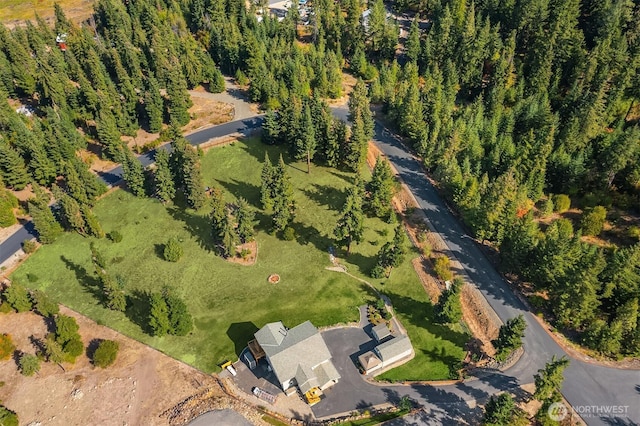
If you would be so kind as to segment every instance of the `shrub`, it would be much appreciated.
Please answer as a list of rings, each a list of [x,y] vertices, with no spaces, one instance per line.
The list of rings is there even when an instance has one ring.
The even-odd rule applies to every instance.
[[[32,376],[40,370],[40,359],[36,355],[30,354],[22,354],[19,360],[19,366],[21,374],[25,376]]]
[[[63,351],[69,356],[68,361],[73,363],[77,357],[81,355],[84,351],[84,347],[83,342],[79,339],[73,338],[75,339],[70,340],[63,345]]]
[[[553,213],[554,209],[554,204],[551,198],[547,198],[543,203],[541,207],[541,216],[543,217],[547,217],[551,215]]]
[[[446,256],[441,256],[436,259],[434,265],[434,270],[436,274],[440,279],[444,281],[448,281],[452,279],[453,275],[450,269],[450,259]]]
[[[105,368],[111,365],[115,362],[119,348],[119,343],[114,341],[108,340],[102,340],[95,351],[93,357],[93,361],[94,365],[101,368]]]
[[[554,206],[554,211],[558,213],[562,213],[568,210],[571,205],[571,201],[568,195],[562,194],[557,194],[552,197],[552,201]]]
[[[377,263],[371,271],[370,274],[372,278],[381,278],[385,275],[385,271],[383,267],[380,265],[378,264]]]
[[[640,240],[640,227],[636,226],[630,226],[628,230],[628,236],[635,239]]]
[[[251,253],[251,251],[252,250],[244,248],[246,249],[242,249],[239,253],[238,251],[239,258],[240,257],[245,260],[248,258]]]
[[[26,277],[29,282],[34,283],[38,281],[39,277],[35,274],[31,273],[27,273]]]
[[[178,262],[183,255],[183,249],[179,242],[175,238],[171,238],[165,245],[163,253],[164,259],[171,262]]]
[[[12,411],[1,405],[0,406],[0,425],[5,426],[19,426],[18,416]]]
[[[59,313],[59,305],[43,292],[39,290],[34,290],[31,294],[31,299],[33,302],[34,308],[38,313],[44,317],[52,317]]]
[[[7,334],[0,334],[0,360],[6,360],[10,358],[13,354],[16,348],[12,340],[11,335]]]
[[[286,241],[292,241],[296,239],[296,233],[294,228],[290,227],[286,227],[283,232],[283,239]]]
[[[492,343],[496,350],[496,359],[501,362],[505,361],[513,351],[522,346],[522,340],[526,327],[526,323],[523,315],[519,315],[519,316],[509,320],[500,327],[498,338],[492,341]]]
[[[591,235],[595,236],[599,235],[602,231],[606,218],[607,212],[604,206],[597,206],[584,211],[581,222],[581,227],[583,235]]]
[[[31,310],[32,304],[27,291],[24,287],[15,282],[5,290],[4,295],[5,299],[10,305],[14,309],[18,312],[25,312]]]
[[[107,234],[108,239],[113,242],[116,243],[117,243],[121,242],[123,238],[122,234],[117,231],[114,230]]]
[[[5,313],[9,313],[13,311],[13,309],[8,302],[3,302],[1,303],[0,304],[0,313],[7,314]]]
[[[34,252],[37,248],[37,243],[33,240],[24,240],[22,244],[22,248],[23,250],[26,254],[30,254]]]

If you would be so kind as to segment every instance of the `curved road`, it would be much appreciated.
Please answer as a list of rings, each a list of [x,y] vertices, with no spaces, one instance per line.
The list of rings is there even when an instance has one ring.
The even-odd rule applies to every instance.
[[[503,322],[522,313],[528,323],[524,343],[525,353],[518,363],[503,374],[495,374],[481,380],[468,382],[461,386],[428,387],[434,390],[451,393],[451,399],[462,398],[465,402],[486,399],[488,390],[492,388],[503,389],[533,382],[533,374],[554,356],[567,355],[540,325],[514,294],[504,279],[496,271],[478,247],[472,238],[468,236],[458,220],[454,217],[424,174],[421,165],[392,133],[376,122],[375,143],[397,170],[400,178],[405,182],[426,214],[435,232],[440,234],[451,251],[462,264],[473,285],[477,286]],[[585,363],[572,358],[570,365],[565,372],[565,379],[562,393],[571,405],[575,407],[588,425],[632,425],[640,422],[640,371],[608,368]],[[604,410],[615,410],[618,414],[602,414]],[[425,398],[428,403],[432,398]]]
[[[524,342],[525,353],[516,365],[504,373],[491,374],[478,380],[451,386],[392,386],[382,387],[366,384],[358,377],[353,379],[362,382],[361,408],[376,402],[382,395],[390,402],[398,395],[408,394],[432,410],[410,420],[418,424],[441,423],[446,418],[477,418],[476,402],[483,402],[491,395],[502,389],[513,389],[533,381],[533,375],[554,355],[566,355],[521,303],[448,209],[424,174],[421,165],[391,132],[376,123],[374,141],[397,170],[400,178],[405,182],[426,214],[434,230],[440,234],[452,252],[462,264],[472,284],[477,286],[500,318],[505,321],[520,314],[524,315],[528,325]],[[565,372],[565,380],[562,392],[571,405],[577,408],[589,425],[633,425],[640,422],[640,371],[622,370],[592,365],[573,359]],[[247,135],[261,124],[262,118],[258,116],[224,124],[199,131],[186,137],[192,145],[199,145],[213,138],[235,133]],[[0,244],[0,264],[18,251],[23,240],[34,235],[33,227],[28,224]],[[122,180],[122,168],[118,167],[99,176],[110,186]],[[145,167],[153,162],[155,151],[138,157]],[[347,112],[345,108],[333,108],[333,115],[346,120]],[[613,410],[618,410],[618,415],[602,414],[602,410]]]

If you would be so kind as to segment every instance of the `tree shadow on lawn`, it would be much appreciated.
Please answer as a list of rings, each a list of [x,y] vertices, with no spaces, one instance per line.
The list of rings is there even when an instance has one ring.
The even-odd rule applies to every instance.
[[[301,245],[306,245],[310,243],[312,244],[319,250],[327,253],[327,263],[328,261],[328,248],[333,245],[334,241],[327,236],[320,233],[315,227],[306,225],[298,222],[293,222],[289,225],[296,231],[296,241]]]
[[[433,306],[430,302],[420,301],[396,293],[384,291],[390,299],[393,305],[395,311],[400,313],[410,321],[414,326],[425,329],[436,336],[453,343],[461,348],[467,343],[471,336],[454,330],[445,325],[436,324],[433,319],[435,315]]]
[[[139,290],[133,290],[131,293],[126,295],[127,302],[125,314],[130,321],[139,326],[144,333],[150,335],[154,335],[149,324],[150,311],[149,294],[146,292]]]
[[[239,357],[242,351],[246,348],[249,341],[254,339],[254,334],[259,330],[257,326],[252,322],[248,322],[231,323],[227,331],[227,335],[234,344],[235,348],[235,354]]]
[[[74,272],[76,278],[82,287],[99,301],[104,304],[105,302],[104,294],[99,280],[87,271],[87,269],[75,263],[63,255],[61,255],[60,258],[66,266],[66,268]]]
[[[356,181],[355,174],[352,172],[342,171],[338,169],[329,169],[329,173],[334,176],[343,180],[351,185],[354,185]]]
[[[321,205],[325,205],[329,207],[329,209],[336,211],[341,211],[345,202],[346,196],[346,192],[328,185],[323,185],[313,184],[313,189],[303,189],[302,192],[311,200]]]
[[[243,144],[242,149],[253,157],[257,159],[261,167],[264,165],[265,153],[268,153],[271,162],[274,166],[278,164],[280,155],[282,155],[284,162],[288,165],[295,161],[290,155],[285,145],[268,145],[261,142],[260,138],[244,138],[240,140]],[[306,175],[306,169],[304,171]]]
[[[371,281],[370,273],[377,261],[377,255],[370,256],[366,256],[360,253],[352,251],[348,256],[345,250],[341,250],[342,259],[350,264],[349,266],[356,266],[361,274],[365,275],[367,280]],[[352,244],[352,250],[355,246],[356,248],[355,244]],[[393,270],[391,273],[393,274]]]
[[[248,182],[239,181],[235,179],[232,179],[228,181],[216,181],[221,185],[230,193],[234,195],[237,198],[243,197],[250,205],[256,209],[261,209],[260,201],[261,195],[261,188]]]
[[[208,216],[205,216],[185,210],[177,206],[171,206],[166,209],[172,217],[176,220],[184,223],[188,232],[195,237],[200,247],[210,252],[215,250],[215,244],[211,235],[211,224]],[[158,253],[158,250],[156,246],[156,252],[160,258],[164,258],[162,253]],[[164,251],[164,245],[162,245],[161,250]]]

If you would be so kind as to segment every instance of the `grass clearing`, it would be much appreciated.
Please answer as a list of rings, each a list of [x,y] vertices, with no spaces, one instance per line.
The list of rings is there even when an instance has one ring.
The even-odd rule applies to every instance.
[[[89,239],[67,232],[55,244],[42,247],[13,274],[12,278],[30,287],[43,289],[57,300],[75,310],[204,371],[217,371],[224,360],[236,358],[256,330],[267,322],[281,320],[290,327],[309,319],[317,326],[356,321],[358,316],[357,306],[372,300],[374,296],[365,285],[344,274],[325,270],[329,263],[328,247],[334,244],[331,234],[344,199],[346,187],[352,183],[354,175],[332,169],[314,166],[308,176],[305,163],[291,163],[288,170],[295,188],[298,213],[293,224],[298,236],[296,241],[287,242],[266,233],[270,218],[259,209],[260,173],[265,151],[269,152],[272,162],[277,161],[282,148],[263,145],[256,139],[248,139],[208,151],[201,161],[206,185],[222,187],[229,202],[242,195],[258,212],[258,262],[251,267],[226,262],[211,251],[208,207],[198,212],[173,206],[166,207],[151,198],[136,198],[124,190],[115,191],[100,201],[94,210],[107,232],[117,230],[124,236],[121,243],[113,243],[104,238],[95,242],[108,260],[108,272],[127,278],[128,308],[126,313],[113,312],[103,307],[90,259]],[[389,280],[373,283],[390,296],[415,346],[417,357],[401,370],[420,379],[442,379],[448,376],[448,362],[462,358],[462,336],[456,333],[446,333],[448,329],[430,325],[426,319],[432,308],[408,259],[401,267],[394,270]],[[146,332],[145,292],[158,290],[169,284],[184,298],[194,318],[195,330],[187,337],[151,337]],[[364,278],[375,261],[374,256],[383,243],[393,238],[393,226],[374,218],[367,218],[365,242],[354,247],[346,263],[351,273]],[[185,254],[177,264],[162,260],[163,245],[171,237],[180,239]],[[272,272],[281,275],[280,284],[268,284],[267,279]],[[27,274],[40,278],[30,283]]]
[[[54,4],[57,2],[65,12],[66,17],[74,22],[78,22],[89,17],[93,10],[93,0],[2,0],[0,3],[0,19],[3,23],[11,25],[17,23],[17,21],[35,20],[36,14],[47,21],[54,18]]]

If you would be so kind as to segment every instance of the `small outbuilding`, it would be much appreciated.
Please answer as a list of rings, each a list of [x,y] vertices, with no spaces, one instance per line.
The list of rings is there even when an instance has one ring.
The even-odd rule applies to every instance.
[[[387,366],[403,358],[410,356],[413,350],[409,337],[403,335],[395,337],[377,346],[374,350],[382,362],[383,367]]]
[[[383,323],[377,325],[372,328],[372,333],[375,340],[379,343],[381,342],[391,335],[390,331],[387,325],[383,321]]]

